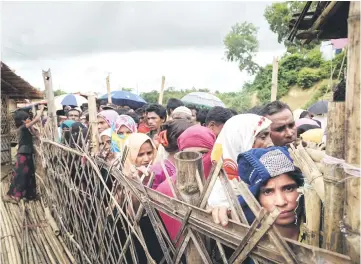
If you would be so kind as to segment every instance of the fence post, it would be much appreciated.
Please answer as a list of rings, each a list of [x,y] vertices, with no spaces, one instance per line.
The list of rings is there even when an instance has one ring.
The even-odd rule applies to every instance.
[[[349,43],[348,48],[346,88],[346,108],[345,119],[346,117],[345,128],[346,133],[345,136],[345,162],[359,168],[360,166],[360,2],[351,0],[349,9],[348,26],[348,39]],[[351,258],[353,263],[359,263],[360,259],[360,178],[358,177],[352,177],[346,181],[346,185],[345,214],[345,225],[349,232],[346,238],[346,252]],[[345,177],[352,176],[347,173]]]
[[[50,122],[52,135],[52,139],[56,142],[58,142],[58,136],[59,138],[58,131],[57,120],[55,104],[54,99],[53,87],[52,82],[51,70],[50,69],[47,71],[42,71],[43,78],[45,87],[47,103],[48,111],[48,117]]]
[[[160,92],[159,97],[159,98],[158,102],[161,106],[163,102],[163,97],[165,82],[165,76],[162,76],[162,80]]]
[[[106,80],[107,91],[108,97],[108,103],[111,104],[112,104],[111,92],[110,83],[110,77],[108,73],[108,77],[107,75]]]
[[[187,203],[192,205],[196,205],[199,201],[201,192],[203,187],[202,180],[204,178],[202,158],[201,154],[194,152],[183,151],[179,152],[175,155],[175,163],[177,171],[177,176],[176,187],[179,191],[182,200]],[[191,239],[187,247],[186,254],[187,263],[203,263],[202,259],[195,245]]]

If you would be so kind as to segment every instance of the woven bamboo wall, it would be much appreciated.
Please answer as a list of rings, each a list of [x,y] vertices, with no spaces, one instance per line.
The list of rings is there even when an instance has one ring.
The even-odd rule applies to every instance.
[[[1,94],[1,164],[6,164],[11,162],[11,144],[10,146],[11,140],[10,130],[9,113],[9,109],[8,105],[9,99],[7,95]]]

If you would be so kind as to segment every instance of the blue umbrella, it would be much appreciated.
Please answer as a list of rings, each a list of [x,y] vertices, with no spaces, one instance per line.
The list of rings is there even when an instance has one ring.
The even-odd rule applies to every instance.
[[[322,100],[315,103],[308,108],[308,111],[312,113],[317,115],[322,114],[324,114],[328,112],[328,101],[326,100]]]
[[[112,91],[111,93],[112,103],[116,105],[127,106],[131,108],[136,109],[141,107],[145,104],[147,103],[144,99],[137,95],[127,91]],[[102,102],[107,102],[108,96],[108,94],[104,94],[106,95],[103,95],[98,99]]]
[[[62,105],[78,106],[80,107],[83,103],[87,103],[87,99],[85,97],[75,94],[66,94],[68,95],[64,95],[64,96],[60,103]]]

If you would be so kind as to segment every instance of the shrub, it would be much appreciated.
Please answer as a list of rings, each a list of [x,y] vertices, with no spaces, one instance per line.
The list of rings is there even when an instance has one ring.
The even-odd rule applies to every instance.
[[[306,66],[307,66],[307,61],[304,57],[303,55],[296,53],[294,54],[293,54],[283,57],[280,62],[280,66],[282,67],[287,71],[289,71],[293,70],[298,71],[302,68]]]
[[[322,58],[322,54],[319,48],[314,48],[316,49],[313,49],[307,53],[306,58],[307,67],[316,68],[320,67],[321,64],[323,60]]]
[[[297,83],[300,87],[304,88],[308,88],[312,86],[315,82],[319,81],[321,78],[320,70],[316,69],[308,68],[304,68],[300,71],[299,71],[297,79]]]

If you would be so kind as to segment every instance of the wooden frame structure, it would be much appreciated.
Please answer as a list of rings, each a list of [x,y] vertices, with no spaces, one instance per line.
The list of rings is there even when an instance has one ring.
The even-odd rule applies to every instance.
[[[9,112],[9,100],[14,99],[14,100],[31,99],[43,99],[43,93],[36,89],[10,69],[5,63],[1,62],[1,164],[5,164],[11,162],[11,143],[15,136],[16,139],[15,126],[14,121],[12,116]]]

